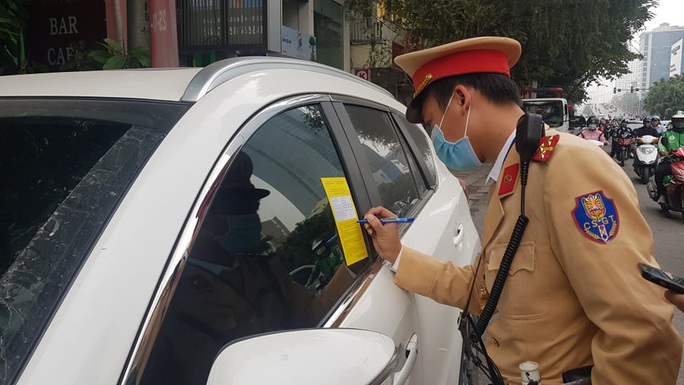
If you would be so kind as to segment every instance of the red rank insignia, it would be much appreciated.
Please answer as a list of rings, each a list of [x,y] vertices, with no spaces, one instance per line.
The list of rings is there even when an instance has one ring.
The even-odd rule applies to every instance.
[[[550,159],[552,153],[560,138],[558,134],[550,137],[544,137],[540,139],[540,145],[534,154],[532,160],[544,163]]]
[[[498,192],[500,196],[509,193],[513,191],[515,186],[519,170],[519,164],[516,164],[509,166],[504,169],[502,180],[500,185],[499,192]]]

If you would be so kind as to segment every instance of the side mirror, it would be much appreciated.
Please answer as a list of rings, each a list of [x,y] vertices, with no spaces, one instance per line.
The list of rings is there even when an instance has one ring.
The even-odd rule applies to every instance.
[[[317,385],[329,383],[356,385],[375,383],[381,383],[392,375],[399,364],[400,357],[392,339],[380,333],[356,329],[300,329],[259,335],[232,343],[223,348],[214,362],[208,380],[207,385],[245,385],[250,384]]]

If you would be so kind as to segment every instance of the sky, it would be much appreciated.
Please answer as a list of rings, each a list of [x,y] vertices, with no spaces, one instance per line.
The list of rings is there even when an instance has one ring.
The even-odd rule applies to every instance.
[[[636,33],[634,37],[633,47],[639,48],[638,38],[642,31],[649,31],[654,29],[663,23],[668,23],[672,25],[684,26],[684,0],[660,0],[658,6],[650,9],[654,16],[653,18],[645,23],[645,29]],[[604,85],[593,85],[587,88],[591,99],[589,102],[602,102],[609,101],[612,96],[612,88],[613,86],[611,82],[604,82]]]

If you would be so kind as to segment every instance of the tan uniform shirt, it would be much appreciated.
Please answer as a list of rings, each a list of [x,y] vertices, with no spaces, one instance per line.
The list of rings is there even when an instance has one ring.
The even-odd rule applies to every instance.
[[[666,302],[660,287],[642,279],[637,268],[638,261],[655,265],[652,233],[640,212],[636,192],[627,175],[602,150],[580,138],[560,133],[560,138],[547,163],[532,162],[526,192],[526,215],[530,220],[512,265],[493,320],[487,330],[486,343],[488,352],[510,384],[520,384],[519,363],[530,360],[538,362],[544,385],[562,384],[561,375],[564,371],[593,364],[592,381],[594,385],[617,384],[676,384],[682,349],[681,339],[672,324],[673,306]],[[477,275],[477,285],[490,291],[520,210],[519,156],[514,147],[507,156],[497,182],[490,190],[483,234],[483,262]],[[464,308],[475,272],[475,266],[459,267],[404,247],[395,280],[400,287],[429,297],[441,303]],[[478,314],[484,304],[476,288],[470,310]],[[547,136],[559,134],[549,129]]]

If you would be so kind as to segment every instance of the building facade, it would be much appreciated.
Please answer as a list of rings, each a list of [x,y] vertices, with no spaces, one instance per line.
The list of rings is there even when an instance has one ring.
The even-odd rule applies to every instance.
[[[205,66],[219,60],[237,56],[260,55],[285,56],[314,61],[356,74],[383,87],[405,103],[410,100],[412,87],[404,73],[392,63],[395,56],[407,52],[410,45],[407,33],[395,25],[379,5],[371,17],[359,17],[345,13],[344,0],[145,0],[139,1],[107,0],[94,2],[87,0],[36,0],[27,34],[27,51],[31,57],[50,71],[84,69],[67,65],[79,59],[79,49],[86,53],[90,50],[101,49],[105,38],[119,42],[127,52],[138,46],[149,47],[152,67]]]
[[[663,23],[654,30],[645,32],[640,37],[640,49],[643,55],[643,60],[639,85],[641,92],[647,91],[656,81],[670,78],[670,62],[672,46],[679,40],[684,38],[684,26],[671,26],[667,23]]]
[[[623,75],[615,81],[616,92],[629,92],[633,90],[633,88],[640,88],[640,80],[642,68],[643,64],[641,59],[636,59],[631,61],[627,64],[629,71],[629,73]]]
[[[679,40],[674,44],[673,44],[671,48],[670,65],[670,77],[678,76],[682,74],[682,67],[684,55],[682,55],[682,49],[684,45],[684,38]]]
[[[81,0],[37,0],[26,32],[27,52],[30,57],[51,71],[64,70],[64,63],[77,59],[77,49],[91,50],[99,48],[106,37],[120,43],[127,51],[139,45],[149,47],[153,67],[179,66],[203,66],[224,58],[249,55],[280,55],[318,61],[349,72],[349,28],[344,16],[343,0],[161,0],[132,1],[112,0],[97,1]]]

